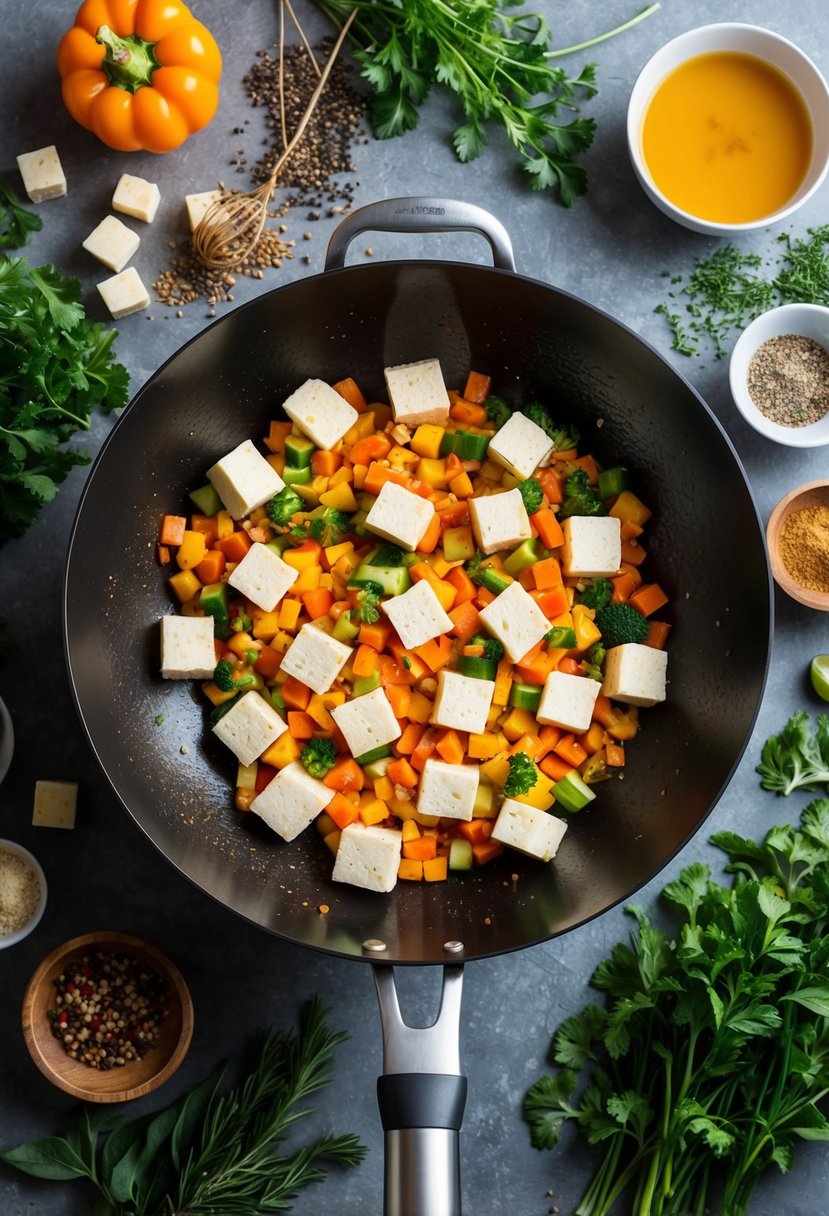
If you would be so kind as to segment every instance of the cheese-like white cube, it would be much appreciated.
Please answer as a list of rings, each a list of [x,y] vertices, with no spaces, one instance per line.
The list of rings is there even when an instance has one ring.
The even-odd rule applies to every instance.
[[[256,542],[248,551],[228,577],[228,583],[264,611],[271,612],[298,578],[299,571],[287,563],[268,545]]]
[[[239,698],[213,728],[214,733],[232,750],[241,764],[246,765],[252,764],[287,728],[287,724],[258,691],[250,691]]]
[[[168,615],[161,618],[161,673],[164,679],[208,679],[212,677],[217,662],[214,643],[214,623],[212,617],[186,617],[178,615]]]
[[[447,633],[453,626],[453,622],[443,608],[434,591],[426,579],[422,579],[401,595],[390,598],[381,605],[406,649],[413,649],[438,636]]]
[[[332,876],[333,881],[343,882],[380,893],[390,892],[396,885],[402,845],[402,833],[397,830],[373,826],[367,827],[358,821],[347,826],[341,834]]]
[[[319,448],[331,450],[354,424],[359,416],[357,411],[345,401],[343,397],[321,379],[308,379],[286,399],[282,407],[285,413],[306,436]]]
[[[599,682],[588,677],[554,671],[547,676],[536,716],[539,722],[555,725],[576,733],[581,733],[590,727],[594,706],[602,686]]]
[[[421,779],[417,807],[420,814],[471,821],[479,782],[479,766],[468,764],[453,764],[433,759],[426,759]]]
[[[112,209],[150,224],[156,216],[161,197],[158,185],[142,178],[125,173],[121,175],[112,198]]]
[[[605,671],[602,693],[606,696],[629,704],[644,707],[650,706],[666,700],[666,677],[668,656],[666,652],[643,644],[628,643],[608,649],[605,662]]]
[[[417,362],[385,368],[384,373],[387,390],[395,421],[411,427],[428,423],[443,425],[448,421],[450,404],[439,361],[433,358]]]
[[[210,468],[207,472],[207,477],[217,492],[223,504],[234,520],[240,520],[265,503],[284,487],[284,482],[253,444],[251,439],[244,441]]]
[[[484,732],[495,688],[494,681],[479,679],[440,669],[437,678],[438,686],[430,721],[435,725],[475,733]]]
[[[545,461],[553,449],[553,442],[542,428],[520,412],[514,412],[496,433],[488,446],[488,457],[497,461],[517,477],[528,478]]]
[[[502,643],[508,658],[513,662],[519,662],[549,631],[550,623],[538,605],[519,582],[514,581],[480,612],[480,620],[487,630]]]
[[[510,798],[505,798],[491,834],[491,838],[527,855],[546,861],[553,860],[567,829],[567,823],[548,813]]]
[[[140,237],[114,216],[108,214],[96,227],[82,243],[82,247],[110,269],[119,273],[132,258],[140,244]]]
[[[281,664],[281,670],[297,679],[319,694],[328,691],[339,673],[352,654],[352,648],[334,638],[312,623],[307,623],[301,628],[299,633],[285,652]]]
[[[16,159],[26,192],[30,200],[35,203],[66,195],[66,180],[55,145],[50,145],[34,151],[18,155]]]
[[[384,689],[379,687],[368,693],[357,697],[341,705],[332,707],[330,711],[352,754],[358,757],[398,738],[402,731]]]
[[[513,548],[532,536],[532,528],[519,490],[515,488],[509,491],[477,497],[467,499],[471,524],[478,547],[488,555],[500,550]]]
[[[562,558],[562,569],[567,576],[588,576],[592,577],[617,575],[621,564],[621,550],[620,521],[613,516],[573,516],[563,520],[562,529],[564,540]]]
[[[120,319],[146,308],[150,302],[149,295],[135,267],[129,267],[120,273],[97,284],[97,289],[113,319]]]
[[[414,551],[425,533],[435,514],[435,509],[432,502],[390,481],[385,481],[365,520],[365,527],[404,549]]]
[[[266,824],[286,841],[291,841],[310,825],[333,797],[334,792],[307,772],[300,761],[294,761],[279,771],[260,794],[253,799],[250,809],[262,818]]]
[[[188,217],[190,231],[193,232],[209,208],[214,202],[218,202],[222,196],[222,191],[217,189],[190,194],[185,196],[185,205]]]
[[[78,786],[76,782],[39,780],[35,784],[35,790],[32,821],[32,825],[64,829],[71,829],[75,827]]]

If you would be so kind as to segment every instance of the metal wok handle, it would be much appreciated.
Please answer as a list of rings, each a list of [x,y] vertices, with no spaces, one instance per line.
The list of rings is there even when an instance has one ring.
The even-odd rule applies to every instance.
[[[459,1029],[463,972],[462,965],[444,966],[440,1009],[434,1024],[423,1029],[413,1028],[402,1020],[392,967],[373,967],[381,1016],[384,1048],[384,1075],[378,1078],[378,1103],[384,1129],[385,1151],[384,1216],[461,1216],[459,1134],[466,1097],[467,1079],[460,1075]]]
[[[326,255],[325,270],[338,269],[344,266],[347,249],[353,239],[365,231],[385,231],[402,233],[468,231],[477,232],[487,240],[491,247],[494,266],[514,272],[515,266],[512,245],[508,232],[501,222],[485,209],[463,201],[425,196],[415,196],[382,200],[362,207],[350,214],[337,228],[330,239]]]

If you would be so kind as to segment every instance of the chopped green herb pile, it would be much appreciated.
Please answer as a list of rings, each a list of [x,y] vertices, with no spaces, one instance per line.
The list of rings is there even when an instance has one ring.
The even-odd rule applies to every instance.
[[[731,885],[712,882],[708,866],[693,863],[663,890],[664,901],[680,923],[674,935],[662,931],[641,908],[628,908],[637,924],[629,943],[619,943],[592,976],[591,985],[606,994],[603,1008],[593,1003],[558,1027],[552,1051],[561,1071],[541,1078],[528,1092],[523,1109],[536,1148],[552,1148],[568,1120],[591,1145],[600,1146],[604,1157],[574,1216],[603,1216],[615,1209],[637,1216],[698,1216],[707,1211],[743,1216],[759,1176],[772,1164],[785,1173],[791,1167],[797,1139],[829,1141],[829,1124],[818,1106],[829,1092],[829,800],[821,799],[804,808],[800,827],[774,826],[760,844],[723,831],[711,839],[728,857]],[[624,1193],[625,1208],[615,1206]]]
[[[813,792],[822,784],[829,784],[829,716],[817,715],[815,731],[811,731],[809,717],[806,711],[798,711],[791,716],[780,733],[767,739],[761,752],[761,762],[757,767],[763,788],[785,796],[800,788]]]
[[[40,216],[24,208],[16,194],[4,179],[0,178],[0,248],[19,248],[27,244],[33,232],[41,230],[44,225]]]

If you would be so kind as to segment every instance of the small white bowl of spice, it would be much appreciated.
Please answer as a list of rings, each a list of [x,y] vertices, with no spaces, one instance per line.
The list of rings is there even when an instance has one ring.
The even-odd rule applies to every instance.
[[[730,361],[729,374],[732,397],[741,414],[754,429],[768,438],[784,445],[806,448],[829,444],[829,308],[813,304],[791,303],[772,309],[756,318],[743,332],[734,347]]]
[[[12,840],[0,839],[0,949],[11,946],[22,940],[36,927],[44,912],[47,896],[47,884],[42,868],[30,852]]]

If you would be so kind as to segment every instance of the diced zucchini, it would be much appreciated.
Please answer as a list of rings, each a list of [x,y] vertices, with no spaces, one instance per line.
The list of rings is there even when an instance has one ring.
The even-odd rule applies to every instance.
[[[469,460],[484,461],[486,457],[491,435],[479,434],[462,430],[445,432],[441,441],[440,450],[441,457],[454,453],[462,460]]]
[[[286,465],[282,474],[283,479],[288,485],[307,484],[311,481],[312,473],[310,465],[305,467],[292,466]]]
[[[316,449],[314,444],[306,436],[290,434],[285,438],[285,459],[286,465],[296,468],[309,468],[312,456]]]
[[[615,496],[629,488],[629,473],[627,468],[621,466],[603,471],[599,474],[598,483],[598,495],[603,501]]]
[[[199,598],[199,606],[205,614],[214,618],[217,623],[227,625],[229,614],[229,589],[226,581],[203,586]]]
[[[385,776],[389,765],[392,761],[393,757],[389,754],[369,763],[364,766],[364,770],[366,774],[372,781],[377,780]]]
[[[365,767],[372,764],[378,760],[387,757],[391,756],[391,750],[388,745],[381,745],[355,758],[358,764]]]
[[[339,641],[347,643],[357,636],[359,632],[359,625],[353,621],[351,610],[345,610],[340,615],[334,625],[331,636]]]
[[[479,583],[493,594],[498,595],[506,589],[510,584],[510,580],[501,575],[491,567],[482,567],[479,572]]]
[[[374,564],[373,560],[380,549],[363,560],[353,573],[347,585],[354,587],[362,586],[369,582],[373,582],[381,586],[385,595],[399,595],[408,590],[412,583],[406,565],[386,565]],[[382,549],[390,546],[381,546]]]
[[[577,812],[597,797],[578,773],[574,771],[557,781],[551,792],[557,804],[566,811]]]
[[[482,779],[478,786],[473,807],[473,818],[495,818],[497,814],[496,799],[496,790],[494,786],[486,784]]]
[[[543,691],[541,686],[531,685],[514,680],[509,691],[508,704],[513,707],[534,712],[538,709]]]
[[[404,553],[399,547],[391,544],[381,544],[374,552],[364,559],[364,564],[373,567],[398,567],[403,565]]]
[[[467,871],[473,868],[473,854],[471,842],[461,837],[456,837],[451,841],[450,848],[448,868],[454,871]]]
[[[539,545],[536,539],[532,538],[526,540],[513,551],[503,562],[503,569],[514,578],[524,569],[538,562],[541,558],[543,553],[539,551]]]
[[[217,492],[211,483],[208,484],[198,489],[191,492],[189,496],[201,513],[207,516],[212,516],[217,514],[222,508],[222,502]]]
[[[366,676],[355,678],[353,685],[353,697],[358,697],[373,691],[380,685],[381,679],[381,675],[379,669],[375,669],[372,673]]]
[[[575,631],[573,628],[561,626],[551,628],[548,643],[551,648],[566,649],[574,648],[577,643]]]
[[[480,656],[472,656],[460,655],[457,660],[457,669],[458,673],[472,678],[494,680],[497,673],[497,662]]]
[[[280,534],[267,543],[267,547],[271,549],[279,555],[294,543],[292,538],[287,534]]]

